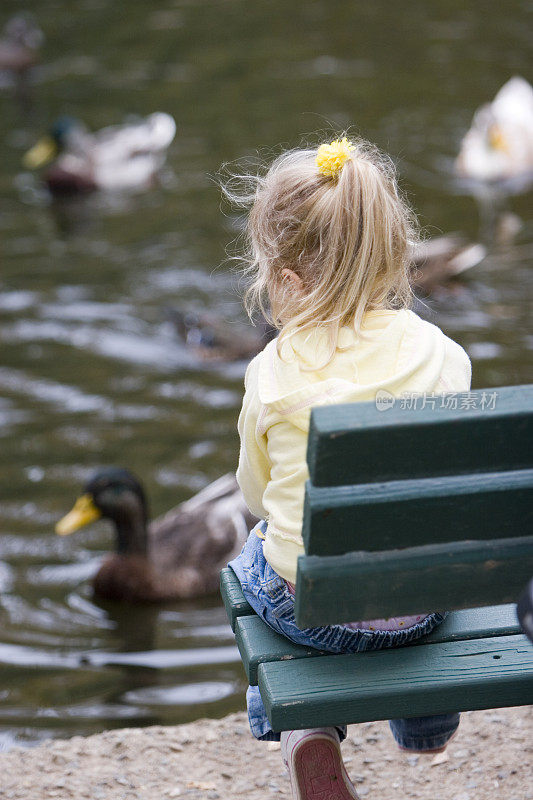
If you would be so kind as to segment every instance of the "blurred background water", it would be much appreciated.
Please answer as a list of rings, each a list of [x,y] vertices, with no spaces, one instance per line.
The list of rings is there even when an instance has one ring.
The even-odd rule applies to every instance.
[[[242,707],[245,682],[218,597],[145,609],[93,602],[88,580],[112,542],[110,527],[103,522],[65,539],[54,536],[53,523],[69,509],[85,480],[98,465],[127,465],[145,481],[154,517],[237,465],[236,425],[245,364],[200,364],[185,350],[168,318],[167,307],[216,311],[239,336],[244,324],[235,276],[225,259],[226,247],[239,230],[239,216],[222,204],[214,177],[223,162],[299,144],[305,134],[350,126],[391,153],[399,164],[404,186],[429,236],[458,230],[476,241],[480,224],[475,200],[459,191],[451,176],[453,157],[474,113],[512,74],[526,74],[531,62],[531,2],[467,4],[453,0],[407,3],[280,0],[132,0],[126,5],[105,0],[31,0],[24,7],[33,11],[46,37],[28,98],[18,100],[7,76],[0,83],[2,162],[0,168],[0,218],[2,262],[0,281],[1,393],[0,602],[0,747],[127,725],[180,722],[203,716],[218,716]],[[521,229],[506,243],[489,242],[488,257],[457,286],[442,289],[427,300],[421,312],[465,346],[473,361],[474,387],[533,382],[531,324],[533,232],[530,194],[506,201]],[[23,170],[20,157],[60,114],[69,113],[95,129],[156,110],[172,113],[179,127],[157,186],[130,197],[95,195],[83,200],[52,201],[36,176]],[[0,25],[21,8],[19,0],[3,0]]]

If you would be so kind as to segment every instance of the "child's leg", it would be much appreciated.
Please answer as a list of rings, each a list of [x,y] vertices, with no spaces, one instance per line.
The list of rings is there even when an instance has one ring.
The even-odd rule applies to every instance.
[[[246,699],[249,723],[251,732],[254,738],[263,741],[280,741],[280,733],[272,731],[270,724],[260,693],[258,686],[249,686],[246,693]]]
[[[317,729],[286,731],[278,733],[272,731],[258,687],[250,685],[246,695],[250,728],[255,738],[265,741],[281,741],[282,756],[290,778],[294,800],[322,800],[326,796],[331,800],[358,800],[357,794],[346,772],[340,750],[340,741],[345,738],[346,731],[344,727],[329,727]]]
[[[322,800],[326,797],[330,800],[358,800],[358,795],[347,774],[342,758],[338,733],[334,726],[316,729],[285,731],[281,733],[281,742],[282,756],[289,773],[294,800]]]
[[[460,715],[455,713],[393,720],[389,723],[394,737],[400,749],[412,752],[430,754],[444,751],[449,741],[455,733],[459,725]]]

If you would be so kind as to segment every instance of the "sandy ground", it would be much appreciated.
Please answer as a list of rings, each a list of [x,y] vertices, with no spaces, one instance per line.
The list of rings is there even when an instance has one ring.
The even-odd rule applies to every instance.
[[[33,749],[15,748],[0,756],[0,799],[47,800],[51,798],[106,800],[166,800],[186,798],[263,800],[272,796],[290,797],[289,783],[284,771],[278,745],[257,742],[249,735],[245,714],[238,713],[219,720],[203,720],[183,726],[117,730],[85,738],[77,736],[69,740],[51,740]],[[371,800],[411,800],[415,798],[438,800],[529,800],[533,798],[532,720],[531,707],[464,713],[458,735],[450,745],[445,756],[408,756],[396,750],[386,722],[368,723],[351,726],[342,749],[347,767],[361,797]]]

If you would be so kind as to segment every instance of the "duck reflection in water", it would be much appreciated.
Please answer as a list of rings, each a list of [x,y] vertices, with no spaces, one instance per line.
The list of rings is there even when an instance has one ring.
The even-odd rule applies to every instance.
[[[27,12],[22,12],[10,18],[4,26],[0,40],[0,71],[12,76],[19,87],[25,83],[29,72],[40,60],[40,49],[44,40],[44,36],[33,15]]]

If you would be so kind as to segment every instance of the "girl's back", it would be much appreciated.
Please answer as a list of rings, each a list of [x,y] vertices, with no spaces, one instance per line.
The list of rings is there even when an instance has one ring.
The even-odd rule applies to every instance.
[[[280,349],[274,340],[250,363],[246,378],[246,390],[239,422],[241,453],[237,478],[248,505],[258,517],[268,520],[264,552],[265,556],[276,572],[291,583],[295,583],[298,556],[304,552],[301,534],[305,482],[308,476],[306,461],[307,436],[311,408],[318,405],[376,400],[376,393],[384,391],[396,396],[418,393],[441,393],[448,390],[465,391],[470,387],[470,362],[463,349],[441,332],[439,328],[424,321],[409,310],[369,310],[363,318],[360,332],[356,333],[352,325],[339,328],[336,351],[327,362],[328,333],[318,327],[298,330],[282,341]]]
[[[293,594],[298,556],[304,551],[301,535],[305,481],[308,477],[306,454],[310,409],[316,405],[375,400],[380,391],[395,395],[467,390],[470,385],[470,362],[464,350],[439,330],[410,311],[409,258],[417,231],[412,213],[399,194],[391,162],[366,142],[350,143],[345,138],[312,150],[291,151],[278,158],[263,177],[251,178],[254,189],[240,200],[251,205],[247,231],[247,272],[252,278],[247,297],[249,311],[258,306],[281,332],[250,364],[245,377],[245,395],[239,421],[241,445],[237,477],[250,510],[263,520],[252,531],[240,556],[231,563],[249,603],[272,628],[295,642],[331,652],[350,652],[395,646],[425,635],[444,619],[441,613],[425,613],[397,620],[366,621],[301,630],[295,625]],[[329,800],[358,798],[342,763],[339,746],[344,730],[331,728],[281,733],[282,749],[296,800],[319,800],[327,789]],[[460,723],[458,713],[390,722],[399,746],[423,753],[443,748]],[[272,731],[257,687],[249,687],[247,698],[251,730],[258,739],[281,738]],[[318,775],[322,793],[316,792],[307,778]]]

